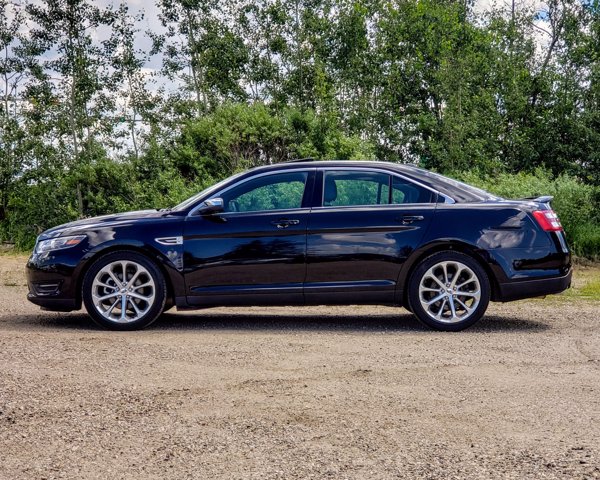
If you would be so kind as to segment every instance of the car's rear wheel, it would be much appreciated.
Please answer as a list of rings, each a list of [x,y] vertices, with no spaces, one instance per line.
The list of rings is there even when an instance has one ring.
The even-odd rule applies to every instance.
[[[479,263],[470,256],[457,252],[444,251],[432,255],[424,259],[416,268],[410,278],[408,288],[408,299],[411,310],[421,322],[437,330],[452,331],[459,331],[472,325],[482,317],[488,307],[490,296],[490,282],[486,273]]]
[[[158,318],[163,311],[166,300],[166,285],[164,277],[156,265],[144,256],[135,252],[120,251],[107,254],[98,259],[89,269],[84,279],[82,289],[82,297],[86,308],[89,314],[96,323],[104,327],[116,330],[132,330],[146,327]]]

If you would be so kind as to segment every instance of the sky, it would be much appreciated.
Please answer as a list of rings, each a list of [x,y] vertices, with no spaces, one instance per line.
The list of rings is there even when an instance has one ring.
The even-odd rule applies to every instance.
[[[136,47],[143,51],[149,51],[151,48],[151,40],[145,32],[150,31],[157,33],[164,31],[159,18],[159,10],[155,0],[127,0],[128,9],[131,15],[143,14],[143,19],[138,26],[140,30],[137,35],[136,40]],[[510,8],[510,4],[511,0],[475,0],[475,12],[480,13],[490,11],[495,7],[506,8]],[[534,8],[539,11],[545,10],[545,2],[538,0],[515,0],[516,9],[527,8]],[[145,72],[150,73],[161,69],[161,59],[160,55],[151,56],[145,67]],[[94,3],[101,7],[112,6],[114,10],[117,10],[122,0],[95,0]],[[538,44],[541,49],[546,42],[546,35],[539,30],[535,30],[535,34],[538,39]],[[541,19],[537,21],[538,26],[544,26],[545,21]],[[99,38],[103,36],[103,32],[98,31],[96,36]],[[21,30],[27,30],[28,26],[24,24]],[[24,0],[36,2],[40,0]]]
[[[127,0],[128,12],[133,16],[143,13],[143,19],[137,25],[139,31],[136,37],[136,48],[144,52],[150,51],[152,44],[150,37],[146,34],[147,30],[156,33],[162,33],[164,29],[159,18],[159,9],[154,0]],[[149,58],[143,69],[149,82],[147,86],[151,92],[163,88],[173,91],[181,88],[181,82],[171,81],[160,75],[151,75],[162,68],[162,58],[159,54]],[[475,9],[476,13],[488,12],[495,8],[502,8],[509,11],[512,0],[475,0]],[[539,0],[515,0],[516,9],[529,8],[534,8],[539,11],[545,10],[545,4]],[[102,8],[112,6],[116,11],[123,0],[91,0],[98,6]],[[548,41],[547,35],[540,30],[531,29],[538,40],[538,48],[542,50]],[[108,38],[109,32],[100,29],[93,34],[98,41]],[[124,96],[118,102],[125,111],[127,108],[127,100]],[[50,51],[45,54],[45,58],[50,58],[57,53]],[[30,26],[25,23],[20,27],[22,31],[26,31]],[[544,26],[545,20],[541,19],[537,21],[539,26]],[[24,2],[42,2],[39,0],[20,0]],[[4,90],[0,84],[0,94]],[[10,20],[10,13],[6,19]]]
[[[143,13],[144,17],[141,27],[141,31],[138,35],[136,46],[145,51],[149,50],[151,46],[150,39],[143,32],[149,30],[156,32],[164,31],[159,18],[159,10],[154,0],[129,0],[127,3],[132,14]],[[476,0],[474,7],[477,12],[487,12],[496,7],[510,8],[511,4],[511,0]],[[517,9],[526,8],[534,8],[539,11],[544,11],[546,4],[540,0],[515,0],[515,5]],[[159,70],[161,66],[161,60],[158,55],[151,58],[146,67],[149,71]],[[121,2],[113,0],[97,0],[97,4],[101,6],[106,6],[111,5],[116,10]],[[546,41],[542,32],[536,31],[540,48]],[[541,18],[537,23],[542,27],[545,22]]]

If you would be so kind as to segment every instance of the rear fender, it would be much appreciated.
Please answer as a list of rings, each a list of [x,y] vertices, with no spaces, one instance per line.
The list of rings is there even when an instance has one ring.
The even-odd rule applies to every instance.
[[[501,266],[490,252],[480,249],[475,246],[454,238],[445,238],[436,240],[425,245],[414,251],[404,263],[399,274],[395,296],[395,303],[402,305],[406,305],[406,286],[414,269],[420,264],[422,260],[437,252],[444,251],[456,251],[468,255],[476,260],[486,272],[490,281],[491,291],[491,300],[498,298],[499,290],[498,284],[506,280],[506,276]]]

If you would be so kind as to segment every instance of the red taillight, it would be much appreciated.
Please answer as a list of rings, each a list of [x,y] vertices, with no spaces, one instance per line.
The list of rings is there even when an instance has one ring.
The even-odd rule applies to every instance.
[[[556,213],[552,210],[540,210],[532,212],[539,225],[544,231],[562,231],[563,229],[560,221]]]

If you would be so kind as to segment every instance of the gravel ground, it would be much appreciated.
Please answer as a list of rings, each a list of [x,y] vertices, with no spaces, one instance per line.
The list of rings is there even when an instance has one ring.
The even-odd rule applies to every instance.
[[[146,331],[121,333],[98,330],[83,313],[61,314],[42,312],[25,300],[22,272],[23,257],[0,257],[0,479],[98,478],[167,479],[307,479],[480,478],[549,479],[600,478],[600,302],[557,297],[503,305],[492,304],[487,317],[470,330],[455,334],[426,331],[403,309],[376,307],[211,309],[193,313],[169,313]]]

